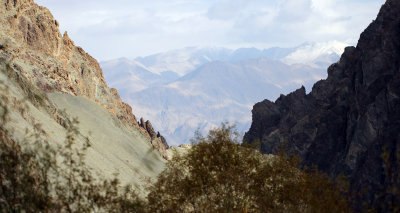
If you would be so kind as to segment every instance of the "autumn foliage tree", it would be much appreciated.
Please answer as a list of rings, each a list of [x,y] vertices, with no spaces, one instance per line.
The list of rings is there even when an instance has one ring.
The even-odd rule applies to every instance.
[[[344,195],[347,187],[346,181],[332,180],[326,175],[319,172],[315,169],[306,171],[298,168],[299,162],[298,158],[289,156],[283,153],[274,156],[270,155],[264,155],[254,149],[240,145],[237,135],[232,126],[224,123],[221,128],[211,130],[208,136],[204,137],[199,134],[193,139],[194,147],[184,156],[177,155],[167,164],[167,168],[160,175],[157,182],[151,187],[148,197],[148,207],[150,212],[328,212],[349,212],[350,208]]]

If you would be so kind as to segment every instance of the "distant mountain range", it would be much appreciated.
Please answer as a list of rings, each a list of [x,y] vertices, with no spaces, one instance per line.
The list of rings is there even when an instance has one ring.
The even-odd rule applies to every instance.
[[[296,47],[288,48],[273,47],[268,49],[244,48],[233,50],[222,48],[197,48],[191,47],[134,59],[123,58],[101,62],[105,78],[109,85],[118,89],[122,99],[131,105],[135,114],[151,120],[155,128],[160,130],[170,144],[175,145],[188,142],[196,129],[204,132],[226,120],[237,124],[237,129],[243,133],[249,128],[251,121],[251,111],[253,104],[266,98],[274,100],[280,96],[304,85],[308,92],[315,81],[326,78],[326,70],[329,65],[337,61],[347,44],[335,41],[324,43],[305,43]]]

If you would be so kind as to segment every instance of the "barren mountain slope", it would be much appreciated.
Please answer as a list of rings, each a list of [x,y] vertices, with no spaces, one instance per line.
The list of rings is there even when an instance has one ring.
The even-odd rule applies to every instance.
[[[37,123],[41,123],[48,134],[49,140],[59,143],[63,143],[65,132],[64,126],[75,116],[81,121],[81,131],[82,137],[87,136],[92,139],[93,147],[90,151],[88,163],[104,176],[110,177],[119,172],[124,183],[132,182],[140,185],[147,177],[155,177],[163,169],[164,161],[160,156],[165,154],[165,150],[168,146],[163,138],[152,129],[150,122],[138,123],[130,106],[122,102],[116,90],[108,88],[98,63],[80,47],[76,47],[66,32],[62,37],[59,31],[57,22],[46,8],[38,6],[31,0],[1,0],[0,9],[0,53],[1,79],[10,89],[2,88],[1,93],[6,94],[11,102],[8,106],[10,108],[13,122],[9,127],[14,129],[15,137],[20,139],[24,136],[25,128],[31,129]],[[152,151],[153,147],[159,150],[162,154]],[[23,103],[28,105],[30,109],[25,109]],[[61,112],[66,108],[66,113]]]

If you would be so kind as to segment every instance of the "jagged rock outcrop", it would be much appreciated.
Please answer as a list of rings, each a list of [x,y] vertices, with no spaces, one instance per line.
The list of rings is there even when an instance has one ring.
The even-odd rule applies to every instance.
[[[15,71],[14,78],[23,79],[38,88],[45,92],[60,92],[87,98],[95,102],[105,108],[125,124],[137,128],[151,140],[150,132],[140,128],[130,106],[122,101],[116,89],[108,88],[103,76],[102,71],[97,61],[88,54],[81,48],[76,46],[66,32],[61,36],[58,24],[47,8],[36,5],[33,0],[2,0],[0,7],[1,14],[0,21],[0,58],[4,61],[10,64]],[[164,143],[160,143],[158,147],[159,151],[164,155],[163,150],[167,149]]]
[[[151,122],[148,119],[145,123],[143,118],[141,118],[139,124],[139,125],[147,134],[150,137],[151,141],[152,146],[153,144],[154,149],[156,149],[162,154],[165,159],[169,159],[168,158],[166,151],[169,147],[165,138],[158,132],[156,133],[152,126]]]
[[[340,60],[328,68],[328,79],[319,81],[315,84],[310,94],[306,94],[304,87],[286,96],[282,95],[274,103],[266,100],[256,104],[253,108],[253,122],[250,129],[245,135],[244,140],[251,143],[257,140],[261,141],[261,150],[265,153],[273,153],[282,148],[300,155],[304,161],[304,165],[317,165],[319,169],[333,176],[343,173],[349,176],[353,192],[363,192],[361,199],[374,203],[385,202],[389,199],[399,202],[399,197],[375,197],[399,182],[400,126],[400,0],[387,0],[377,17],[361,35],[357,47],[347,47]],[[390,157],[384,162],[382,154],[386,154]]]
[[[162,136],[158,131],[157,136],[157,138],[160,138],[161,142],[163,145],[163,147],[166,147],[166,149],[169,149],[169,146],[164,136]]]
[[[144,129],[147,133],[152,139],[157,137],[157,135],[152,126],[151,122],[148,119],[145,123],[143,118],[141,118],[140,121],[139,126]]]

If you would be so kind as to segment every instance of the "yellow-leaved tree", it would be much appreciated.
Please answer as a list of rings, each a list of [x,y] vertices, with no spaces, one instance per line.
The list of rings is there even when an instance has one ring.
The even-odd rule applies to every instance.
[[[239,143],[238,136],[233,127],[224,122],[220,128],[211,130],[208,136],[204,137],[197,133],[193,140],[194,146],[186,155],[181,156],[177,155],[167,164],[167,168],[160,174],[157,182],[151,187],[148,197],[148,207],[150,212],[351,212],[345,196],[347,189],[346,181],[334,180],[314,169],[306,171],[299,168],[299,158],[289,156],[283,153],[276,155],[264,155],[255,149],[243,146]]]

